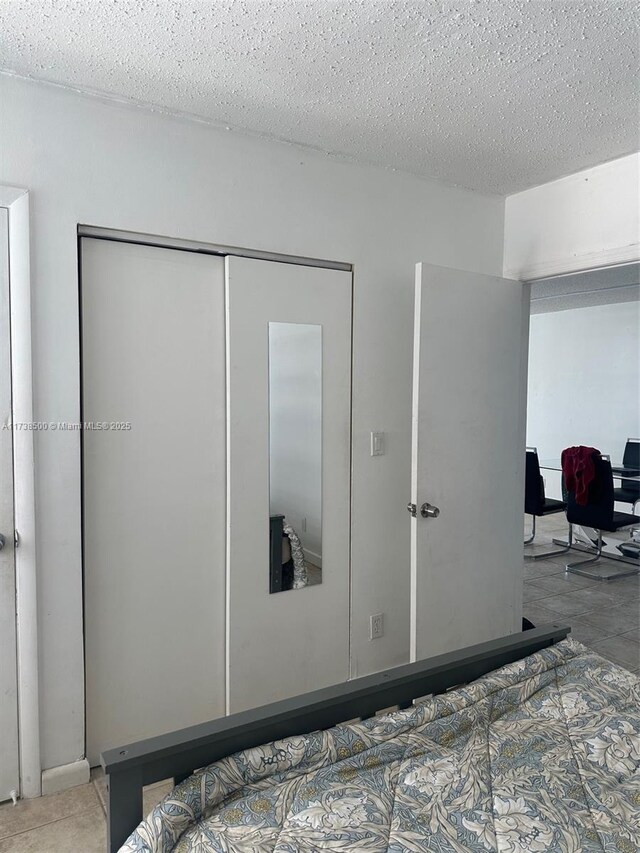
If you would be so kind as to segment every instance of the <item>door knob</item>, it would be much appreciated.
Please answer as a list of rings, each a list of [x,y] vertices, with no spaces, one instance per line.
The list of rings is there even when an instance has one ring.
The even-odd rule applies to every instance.
[[[429,517],[436,518],[439,516],[440,512],[439,508],[428,503],[423,503],[420,508],[421,517],[425,518]]]
[[[2,550],[3,549],[6,542],[5,536],[2,534],[0,534],[0,550]]]

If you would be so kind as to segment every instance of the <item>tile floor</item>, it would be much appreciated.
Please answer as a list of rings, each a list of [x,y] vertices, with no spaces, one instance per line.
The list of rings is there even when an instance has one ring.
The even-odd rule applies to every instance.
[[[0,853],[105,853],[106,847],[105,801],[106,784],[101,768],[92,771],[90,783],[38,799],[19,801],[15,807],[10,803],[0,804]],[[168,781],[156,783],[144,789],[143,801],[145,814],[171,789],[172,783]]]
[[[588,578],[565,572],[566,557],[563,555],[546,560],[524,561],[523,615],[536,625],[559,620],[570,625],[572,637],[597,651],[602,656],[636,673],[640,672],[640,575],[606,581]],[[559,548],[551,543],[552,537],[566,539],[567,527],[563,515],[557,514],[538,520],[535,544],[525,549],[527,553],[538,553]],[[571,555],[571,560],[583,559],[581,554]],[[530,531],[530,519],[526,519],[526,530]]]
[[[572,626],[572,636],[610,660],[635,672],[640,672],[640,576],[603,582],[565,573],[563,556],[546,560],[524,561],[524,615],[536,624],[561,620]],[[106,846],[105,813],[105,781],[100,770],[95,770],[89,784],[36,800],[22,800],[15,806],[9,803],[0,805],[0,853],[104,853]],[[552,536],[563,536],[566,531],[561,516],[550,516],[538,525],[538,534],[533,552],[549,549]],[[160,782],[144,790],[145,815],[171,787],[170,782]]]

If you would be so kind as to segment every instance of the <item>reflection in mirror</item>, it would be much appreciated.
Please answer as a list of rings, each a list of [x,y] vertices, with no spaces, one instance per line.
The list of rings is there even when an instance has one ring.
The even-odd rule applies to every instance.
[[[270,558],[270,593],[322,583],[322,325],[270,322],[268,330],[269,346]]]

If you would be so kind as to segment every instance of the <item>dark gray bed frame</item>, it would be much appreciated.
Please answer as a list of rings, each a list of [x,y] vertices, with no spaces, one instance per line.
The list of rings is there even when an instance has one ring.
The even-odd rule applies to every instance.
[[[282,555],[283,551],[282,545],[283,533],[284,515],[275,515],[270,517],[270,586],[269,590],[270,594],[282,591],[283,581]]]
[[[467,683],[489,672],[558,642],[568,635],[570,627],[551,624],[349,681],[261,707],[235,714],[104,752],[100,758],[107,777],[108,801],[108,853],[116,853],[143,818],[142,787],[171,777],[177,785],[195,770],[236,752],[286,737],[326,729],[345,721],[373,716],[377,711],[395,706],[406,709],[416,699]]]

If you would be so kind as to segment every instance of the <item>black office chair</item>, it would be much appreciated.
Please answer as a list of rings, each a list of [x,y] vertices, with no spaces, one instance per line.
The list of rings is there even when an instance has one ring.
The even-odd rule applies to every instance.
[[[565,511],[567,503],[554,499],[546,498],[544,490],[544,481],[540,473],[539,461],[536,448],[526,448],[525,463],[525,514],[532,515],[532,535],[524,542],[525,546],[533,543],[536,533],[536,518]],[[525,559],[535,560],[548,558],[566,553],[569,549],[571,544],[571,526],[567,546],[559,550],[535,554],[525,554]]]
[[[630,503],[635,511],[635,504],[640,501],[640,481],[634,480],[621,479],[621,483],[619,488],[614,488],[614,501],[622,503]],[[629,438],[626,443],[622,463],[622,468],[640,471],[640,439]]]
[[[610,461],[598,454],[593,455],[595,471],[594,477],[588,488],[587,502],[584,506],[577,503],[574,489],[570,491],[563,487],[567,503],[567,519],[570,524],[593,528],[598,533],[595,554],[589,559],[567,564],[565,571],[601,580],[615,578],[638,573],[640,568],[629,567],[615,574],[599,575],[583,570],[584,566],[598,562],[601,558],[603,545],[602,536],[603,531],[612,532],[640,522],[640,516],[614,511],[614,499],[613,478]]]

